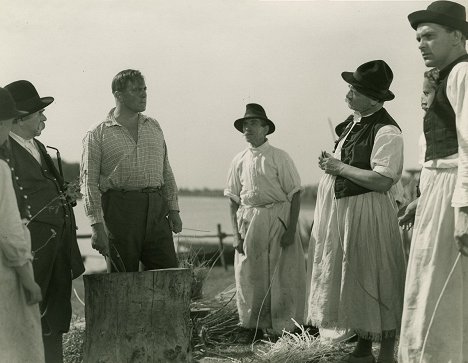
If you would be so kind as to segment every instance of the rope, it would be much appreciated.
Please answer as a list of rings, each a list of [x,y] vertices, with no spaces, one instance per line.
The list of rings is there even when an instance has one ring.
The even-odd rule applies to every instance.
[[[85,306],[85,303],[83,301],[79,296],[75,288],[73,288],[73,289],[75,296],[80,303],[84,306]]]
[[[446,280],[439,296],[436,303],[434,310],[432,314],[423,343],[421,354],[419,361],[419,363],[422,363],[423,361],[424,354],[429,334],[434,320],[436,312],[438,308],[444,293],[452,276],[459,261],[461,256],[461,252],[459,252],[456,259]]]

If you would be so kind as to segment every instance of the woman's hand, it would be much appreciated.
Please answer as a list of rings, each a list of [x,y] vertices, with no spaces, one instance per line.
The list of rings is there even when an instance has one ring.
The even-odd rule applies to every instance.
[[[319,157],[319,167],[323,170],[328,174],[333,175],[340,175],[345,167],[347,165],[338,159],[335,158],[330,154],[325,151],[322,151],[321,155]]]
[[[418,204],[419,198],[418,198],[414,200],[404,208],[404,214],[398,217],[399,224],[404,230],[408,230],[412,228],[414,224],[415,217],[416,211]]]

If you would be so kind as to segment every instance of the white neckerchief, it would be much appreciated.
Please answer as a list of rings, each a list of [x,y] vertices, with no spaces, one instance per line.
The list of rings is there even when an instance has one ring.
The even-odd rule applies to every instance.
[[[25,139],[18,135],[12,132],[10,132],[10,136],[16,141],[34,157],[39,164],[41,164],[41,156],[38,148],[36,144],[33,139],[28,139],[30,140]]]

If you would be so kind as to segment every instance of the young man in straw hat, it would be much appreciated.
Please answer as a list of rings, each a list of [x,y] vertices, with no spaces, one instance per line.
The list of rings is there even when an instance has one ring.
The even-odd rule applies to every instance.
[[[144,77],[139,71],[129,69],[117,73],[112,82],[112,90],[117,107],[112,108],[104,120],[90,129],[84,137],[81,173],[85,210],[92,226],[92,246],[102,254],[110,257],[111,266],[110,270],[114,272],[134,272],[139,270],[139,261],[143,263],[145,269],[177,268],[177,260],[173,241],[172,232],[179,233],[182,229],[182,223],[179,212],[176,182],[169,162],[167,149],[162,130],[157,120],[141,113],[146,110],[147,91]]]
[[[427,147],[421,177],[421,195],[417,208],[406,281],[404,309],[399,350],[399,362],[464,363],[468,361],[468,167],[468,56],[466,50],[466,38],[468,34],[468,25],[465,8],[461,5],[450,1],[435,1],[424,10],[416,11],[408,16],[410,24],[416,31],[416,37],[425,65],[439,69],[439,78],[434,98],[424,117],[424,131]]]
[[[267,136],[275,131],[275,124],[268,119],[262,106],[255,104],[247,104],[245,116],[234,122],[234,127],[244,135],[249,147],[234,157],[228,175],[228,185],[223,194],[230,198],[230,210],[233,228],[235,253],[235,276],[237,291],[237,305],[241,327],[248,329],[245,336],[253,338],[258,327],[256,337],[260,336],[263,329],[271,329],[272,335],[280,335],[283,329],[290,331],[294,330],[294,323],[291,318],[302,324],[305,295],[305,259],[299,235],[296,230],[300,207],[301,180],[293,162],[287,153],[270,145]]]
[[[41,134],[45,126],[44,108],[53,102],[53,97],[40,97],[35,87],[28,81],[20,80],[6,86],[12,95],[18,107],[28,113],[14,122],[10,136],[12,160],[16,175],[21,179],[24,193],[31,207],[30,211],[33,218],[28,225],[31,235],[32,250],[34,255],[33,265],[35,277],[42,290],[43,300],[40,305],[42,317],[42,328],[46,363],[63,362],[62,335],[69,330],[72,311],[70,297],[71,299],[72,280],[84,272],[84,267],[77,243],[75,218],[69,201],[63,198],[66,188],[64,181],[42,143],[35,138]]]
[[[468,361],[468,167],[468,57],[466,49],[466,38],[468,31],[465,8],[460,4],[449,1],[437,1],[430,4],[427,9],[411,13],[408,17],[411,25],[416,31],[416,37],[425,65],[439,69],[439,79],[434,98],[424,117],[424,132],[427,146],[421,177],[421,195],[417,209],[406,280],[404,310],[399,350],[399,362],[404,363],[414,362],[439,363],[464,363]]]

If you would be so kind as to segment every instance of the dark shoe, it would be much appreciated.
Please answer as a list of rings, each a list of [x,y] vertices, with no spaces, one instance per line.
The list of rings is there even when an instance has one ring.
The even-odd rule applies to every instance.
[[[262,329],[257,329],[241,328],[243,329],[238,332],[236,339],[235,338],[236,343],[243,344],[250,344],[254,342],[263,338],[264,336]]]
[[[349,354],[343,358],[338,362],[341,363],[376,363],[375,357],[371,354],[367,356],[359,357],[357,357],[352,354]]]

